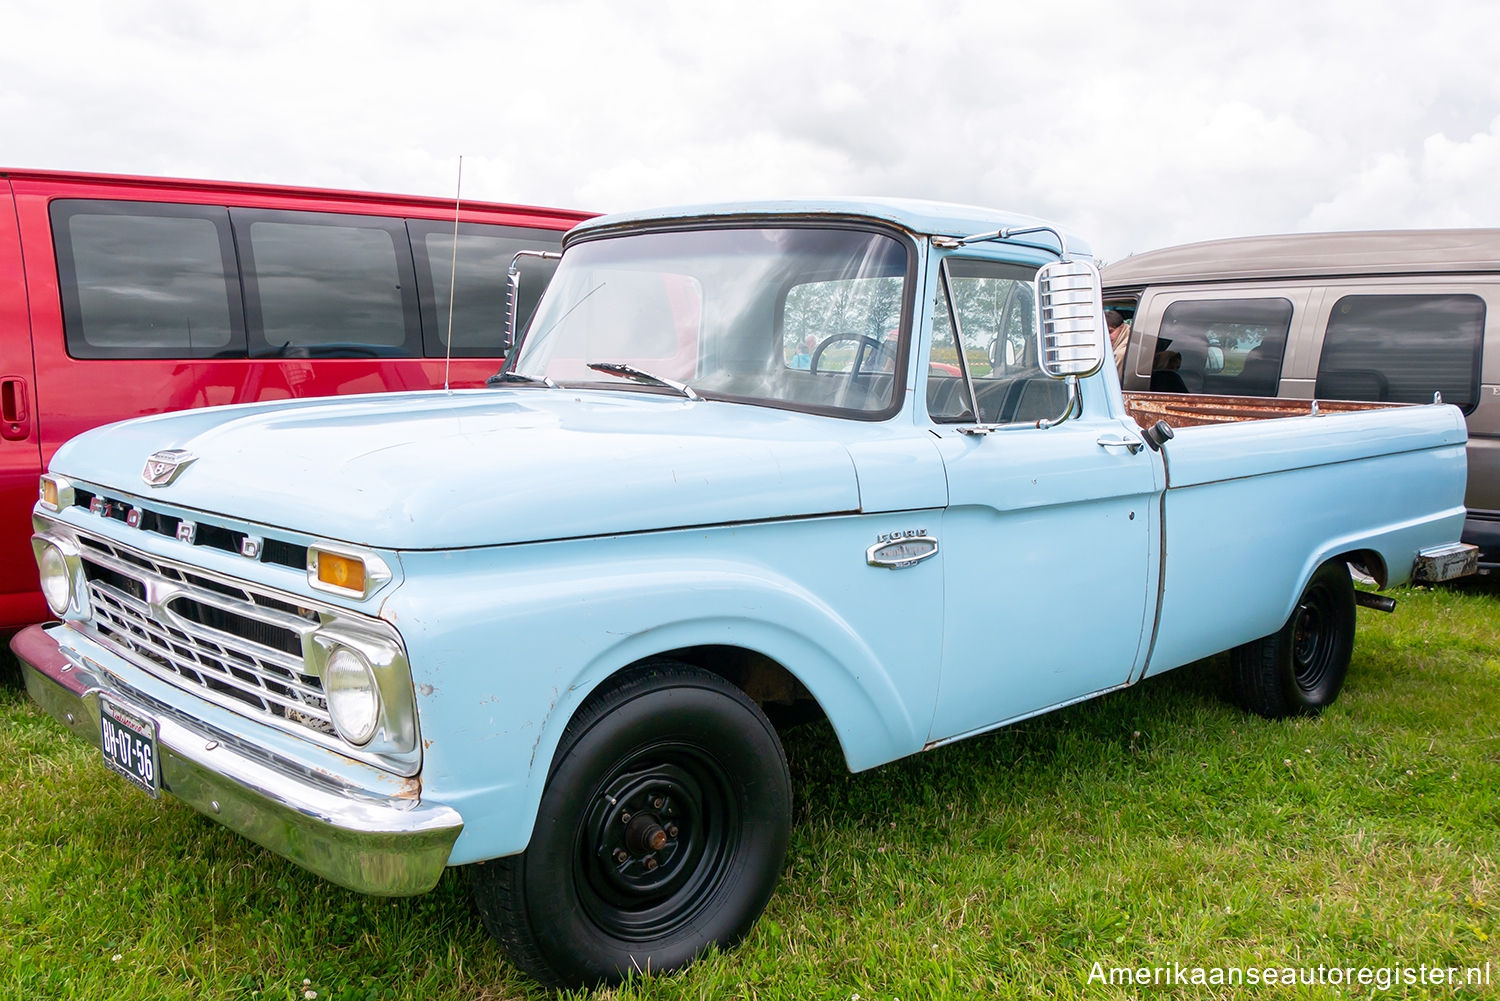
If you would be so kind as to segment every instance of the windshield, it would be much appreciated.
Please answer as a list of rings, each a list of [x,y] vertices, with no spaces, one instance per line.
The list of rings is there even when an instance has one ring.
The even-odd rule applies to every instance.
[[[781,227],[643,233],[578,243],[568,249],[533,319],[512,371],[518,375],[572,385],[588,384],[659,392],[672,383],[684,384],[701,396],[871,418],[895,411],[907,352],[904,322],[909,266],[909,249],[892,236],[868,231]]]

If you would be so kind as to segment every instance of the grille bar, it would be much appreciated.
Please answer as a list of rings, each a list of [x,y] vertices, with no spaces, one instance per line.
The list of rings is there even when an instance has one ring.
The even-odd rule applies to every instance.
[[[302,644],[320,622],[318,614],[251,587],[192,572],[94,537],[82,537],[82,559],[93,612],[88,628],[150,674],[236,712],[326,736],[335,736],[320,678],[308,672],[302,653]]]

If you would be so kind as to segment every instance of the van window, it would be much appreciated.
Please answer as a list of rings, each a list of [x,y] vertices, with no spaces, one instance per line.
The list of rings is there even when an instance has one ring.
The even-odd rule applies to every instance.
[[[445,355],[449,316],[450,288],[454,288],[452,320],[452,353],[454,357],[494,357],[501,354],[506,305],[506,274],[515,253],[525,249],[561,250],[562,232],[476,224],[460,225],[455,273],[452,224],[426,220],[408,220],[421,296],[424,350],[430,358]],[[541,294],[556,270],[557,262],[528,257],[521,260],[521,297],[518,306],[518,328],[524,332]]]
[[[1468,413],[1477,403],[1485,312],[1484,300],[1472,294],[1412,294],[1408,295],[1350,295],[1340,298],[1332,308],[1321,352],[1315,392],[1320,398],[1428,404],[1437,390],[1446,402],[1456,404]]]
[[[1281,297],[1209,300],[1182,300],[1172,303],[1165,312],[1156,344],[1150,387],[1152,391],[1271,397],[1277,396],[1281,365],[1293,313],[1292,302]]]
[[[202,358],[244,354],[245,338],[228,212],[220,207],[59,199],[50,206],[67,350],[72,357],[83,359]]]
[[[231,214],[241,256],[250,354],[255,357],[410,357],[420,355],[420,329],[413,264],[403,220],[332,214],[234,209]]]

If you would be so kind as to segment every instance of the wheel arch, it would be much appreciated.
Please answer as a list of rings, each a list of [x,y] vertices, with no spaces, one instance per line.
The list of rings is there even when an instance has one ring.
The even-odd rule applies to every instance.
[[[509,818],[498,838],[488,836],[464,850],[458,862],[490,858],[523,850],[533,836],[537,811],[565,729],[595,692],[627,672],[654,659],[670,659],[697,666],[726,679],[763,707],[802,694],[829,722],[851,771],[859,771],[920,750],[926,733],[913,718],[887,674],[868,651],[834,650],[774,622],[739,619],[699,619],[670,623],[620,639],[579,671],[569,685],[560,688],[539,727],[529,766],[506,796]]]

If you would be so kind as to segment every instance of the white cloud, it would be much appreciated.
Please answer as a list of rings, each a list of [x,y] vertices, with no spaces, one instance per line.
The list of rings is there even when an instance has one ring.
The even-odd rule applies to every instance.
[[[184,0],[73,0],[10,9],[0,50],[0,133],[9,165],[188,175],[452,195],[456,156],[465,155],[465,196],[608,209],[676,201],[797,194],[891,194],[975,202],[1055,218],[1088,235],[1107,258],[1174,242],[1245,233],[1333,227],[1500,224],[1500,195],[1490,191],[1500,138],[1500,74],[1493,73],[1489,40],[1500,34],[1500,5],[1268,1],[1231,8],[1159,0],[1130,4],[1083,0],[1064,6],[953,0],[942,2],[764,0],[754,5],[606,2],[287,2],[208,6]]]
[[[1500,199],[1496,192],[1496,178],[1500,176],[1500,116],[1486,130],[1455,141],[1442,134],[1429,135],[1415,151],[1382,152],[1359,170],[1342,190],[1314,205],[1297,227],[1301,230],[1375,228],[1500,226]]]

